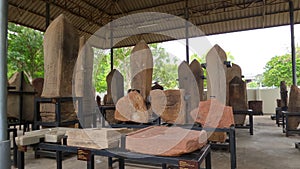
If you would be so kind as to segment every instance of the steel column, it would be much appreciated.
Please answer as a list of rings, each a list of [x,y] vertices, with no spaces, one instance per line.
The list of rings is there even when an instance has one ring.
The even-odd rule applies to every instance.
[[[296,85],[297,85],[297,81],[296,66],[296,55],[295,46],[294,29],[294,4],[292,0],[289,0],[289,5],[290,19],[290,23],[291,39],[291,46],[292,62],[292,74],[293,84]]]
[[[188,20],[189,20],[188,3],[188,0],[186,0],[185,15],[185,19],[186,19],[185,23],[185,27],[186,41],[186,61],[189,65],[189,24]]]
[[[111,71],[112,71],[114,67],[113,66],[114,62],[112,61],[114,60],[113,57],[114,56],[113,53],[113,27],[111,22],[110,29],[111,27],[110,34],[110,58],[111,64],[110,62],[111,66]]]
[[[0,162],[1,168],[6,169],[10,169],[11,167],[10,150],[10,140],[7,139],[7,131],[8,127],[7,120],[7,70],[7,36],[8,14],[8,1],[6,0],[1,0],[0,3],[0,78],[0,131]]]
[[[46,30],[50,24],[50,4],[48,0],[46,3]]]

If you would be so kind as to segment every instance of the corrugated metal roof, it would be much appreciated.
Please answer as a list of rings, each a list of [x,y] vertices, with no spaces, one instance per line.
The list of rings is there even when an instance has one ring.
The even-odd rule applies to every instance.
[[[46,3],[50,2],[50,19],[53,20],[62,13],[66,15],[76,28],[81,36],[89,37],[94,34],[93,39],[93,45],[105,48],[111,47],[110,42],[111,30],[113,37],[114,47],[128,46],[136,44],[138,40],[143,39],[148,43],[165,41],[169,40],[185,38],[185,9],[188,9],[189,18],[188,20],[203,32],[195,31],[195,27],[189,26],[189,37],[208,35],[239,31],[286,25],[290,23],[289,14],[289,5],[288,0],[188,0],[106,0],[9,0],[9,21],[33,28],[38,30],[45,31],[46,27]],[[293,0],[295,10],[294,13],[294,19],[295,23],[300,23],[300,4],[299,0]],[[106,25],[114,19],[113,26]],[[159,12],[164,14],[151,13],[145,14],[145,12]],[[98,30],[105,31],[102,33]]]

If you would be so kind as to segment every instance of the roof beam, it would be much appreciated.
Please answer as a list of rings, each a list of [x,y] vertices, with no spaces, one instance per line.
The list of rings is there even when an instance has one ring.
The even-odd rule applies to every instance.
[[[51,2],[50,3],[50,4],[63,10],[66,11],[71,14],[84,19],[87,20],[87,21],[97,25],[100,27],[104,26],[104,24],[94,19],[93,16],[95,11],[90,11],[83,8],[79,8],[81,7],[77,5],[79,4],[72,3],[74,2],[70,0],[56,0]],[[84,13],[86,12],[92,17],[83,16],[82,13]],[[74,8],[72,8],[67,5],[70,4],[77,6]],[[49,1],[47,0],[41,0],[44,1],[46,3]],[[81,12],[83,11],[81,10],[87,10],[85,11]]]
[[[24,11],[24,12],[28,12],[38,17],[46,18],[45,17],[43,14],[31,11],[32,10],[24,9],[23,7],[15,5],[16,4],[12,4],[10,1],[9,5],[13,7]],[[32,28],[36,30],[38,30],[44,32],[45,32],[46,29],[44,28],[40,28],[28,25],[29,24],[25,24],[20,21],[14,20],[9,20],[9,22],[11,22],[19,24],[27,27]],[[78,30],[82,32],[84,32],[91,35],[94,34],[94,33],[84,30],[80,28],[75,25],[73,26]],[[51,18],[51,20],[54,20],[54,18]]]
[[[237,17],[224,20],[213,21],[200,23],[195,23],[197,24],[193,23],[197,26],[201,26],[206,25],[219,23],[224,22],[239,20],[244,19],[256,17],[261,17],[261,15],[251,15],[249,16],[241,17]],[[288,15],[289,10],[280,10],[282,11],[270,12],[265,14],[265,16],[279,14],[287,13]],[[294,12],[295,11],[299,11],[300,9],[300,8],[295,8]]]
[[[124,11],[124,14],[125,12],[128,16],[128,14],[137,13],[141,11],[149,10],[152,9],[160,7],[161,8],[166,6],[173,5],[179,3],[183,3],[186,1],[184,0],[176,0],[176,1],[169,3],[164,3],[156,5],[149,7],[139,8],[141,9],[136,10]],[[111,15],[119,17],[119,15],[123,15],[123,13],[119,12],[121,13],[111,14]]]

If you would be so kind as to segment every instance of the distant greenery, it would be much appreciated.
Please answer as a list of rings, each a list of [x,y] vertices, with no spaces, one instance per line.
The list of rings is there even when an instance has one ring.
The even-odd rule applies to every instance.
[[[270,87],[271,86],[280,86],[280,81],[285,81],[287,85],[288,86],[292,85],[292,65],[291,54],[287,54],[280,56],[276,56],[272,58],[271,59],[266,65],[264,69],[265,69],[265,72],[263,74],[263,85],[266,86]],[[299,53],[297,52],[296,59],[296,65],[297,73],[296,71],[297,77],[298,77],[299,77],[300,73],[300,62]],[[298,85],[300,83],[300,79],[298,78],[297,80]],[[296,50],[299,51],[299,48]]]
[[[9,77],[16,72],[24,71],[30,81],[35,78],[39,77],[43,77],[44,73],[44,68],[43,45],[43,33],[29,28],[14,24],[15,23],[8,23],[8,60],[7,58],[8,65],[8,77]]]
[[[178,78],[178,74],[177,70],[178,68],[179,62],[177,58],[173,58],[158,44],[150,44],[149,46],[152,52],[153,56],[154,65],[153,72],[153,81],[158,81],[160,85],[164,86],[165,89],[173,89],[178,87],[178,83],[176,79]],[[106,77],[110,71],[110,52],[104,52],[103,50],[95,49],[94,72],[94,82],[96,90],[101,93],[107,91],[106,80],[105,82]],[[130,89],[130,54],[133,48],[134,47],[126,47],[114,49],[114,68],[120,71],[124,78],[124,85],[125,90]]]

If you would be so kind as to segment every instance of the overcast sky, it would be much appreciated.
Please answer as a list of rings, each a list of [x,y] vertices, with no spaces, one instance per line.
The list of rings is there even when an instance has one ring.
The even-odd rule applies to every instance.
[[[264,69],[263,69],[267,62],[273,57],[277,55],[282,55],[291,51],[290,48],[291,44],[290,39],[290,26],[282,26],[280,27],[270,28],[239,32],[208,36],[204,38],[194,38],[190,40],[192,51],[198,53],[196,54],[202,55],[208,51],[214,44],[219,44],[226,52],[230,52],[235,58],[234,63],[235,63],[241,66],[243,75],[248,76],[254,76],[258,74],[263,73]],[[179,41],[166,42],[161,45],[170,53],[182,59],[185,59],[185,51],[184,40]],[[295,38],[296,44],[300,44],[300,25],[295,25]]]

